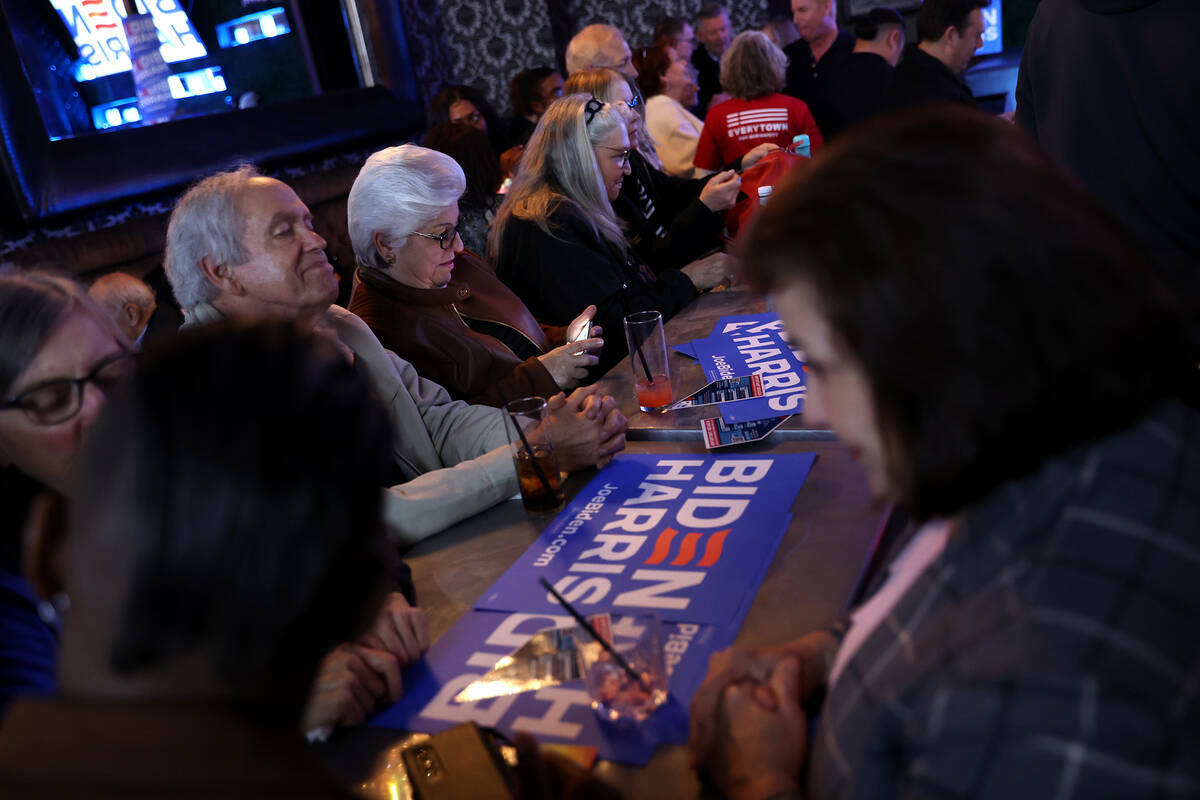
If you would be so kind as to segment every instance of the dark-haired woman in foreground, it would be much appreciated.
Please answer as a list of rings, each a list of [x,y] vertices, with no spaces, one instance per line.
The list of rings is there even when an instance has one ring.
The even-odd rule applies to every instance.
[[[1063,177],[1029,138],[1011,126],[962,110],[887,119],[852,133],[779,189],[745,238],[748,277],[769,291],[810,362],[806,414],[827,419],[862,461],[874,493],[904,506],[923,526],[902,545],[875,590],[848,620],[771,650],[732,650],[716,657],[692,707],[692,753],[733,798],[797,797],[806,759],[809,797],[1177,797],[1200,793],[1200,708],[1196,686],[1200,649],[1200,416],[1195,405],[1196,361],[1179,314],[1130,241],[1087,195]],[[806,714],[820,710],[815,740],[807,741]]]
[[[60,698],[13,703],[0,735],[0,795],[57,797],[73,786],[98,797],[188,794],[201,785],[212,795],[253,791],[256,796],[341,797],[308,762],[298,727],[318,661],[333,645],[363,631],[385,590],[380,488],[387,474],[388,421],[359,376],[333,349],[282,325],[192,335],[143,364],[141,371],[113,394],[83,453],[65,529],[47,495],[35,502],[30,524],[33,579],[44,596],[70,596],[59,658]]]

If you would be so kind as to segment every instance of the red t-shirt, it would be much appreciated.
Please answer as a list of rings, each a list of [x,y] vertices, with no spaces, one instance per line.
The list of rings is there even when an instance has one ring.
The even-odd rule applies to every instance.
[[[749,100],[733,99],[720,103],[709,110],[699,139],[693,165],[708,170],[718,170],[723,166],[733,162],[760,144],[770,142],[785,148],[791,145],[795,135],[808,134],[813,152],[824,144],[822,136],[807,106],[802,100],[776,93]]]

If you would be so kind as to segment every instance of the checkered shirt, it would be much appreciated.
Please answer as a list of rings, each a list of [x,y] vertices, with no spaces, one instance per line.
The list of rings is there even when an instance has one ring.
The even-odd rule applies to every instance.
[[[809,784],[811,797],[1019,798],[1200,798],[1200,432],[1200,412],[1174,400],[1160,405],[1137,425],[1045,463],[1036,472],[1006,484],[966,514],[960,530],[859,649],[827,697],[811,749]]]

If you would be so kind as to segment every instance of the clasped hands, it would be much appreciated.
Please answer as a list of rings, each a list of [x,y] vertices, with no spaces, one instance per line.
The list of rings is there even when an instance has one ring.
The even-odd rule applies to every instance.
[[[712,655],[707,675],[691,703],[689,748],[694,768],[705,770],[726,796],[735,800],[760,800],[800,792],[799,777],[807,751],[807,717],[801,705],[823,688],[837,643],[827,632],[815,632],[782,647],[765,649],[731,648]]]
[[[401,670],[420,659],[430,645],[428,624],[423,611],[410,605],[400,592],[391,592],[387,596],[367,631],[357,641],[340,644],[320,662],[302,719],[302,730],[307,731],[359,724],[381,703],[395,703],[402,695]]]

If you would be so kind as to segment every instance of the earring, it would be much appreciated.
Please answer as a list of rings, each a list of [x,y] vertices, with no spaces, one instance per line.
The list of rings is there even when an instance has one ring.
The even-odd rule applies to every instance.
[[[63,618],[70,608],[70,600],[67,594],[61,590],[53,594],[49,601],[45,600],[39,601],[37,605],[38,614],[42,621],[48,625],[55,625],[60,624]]]

